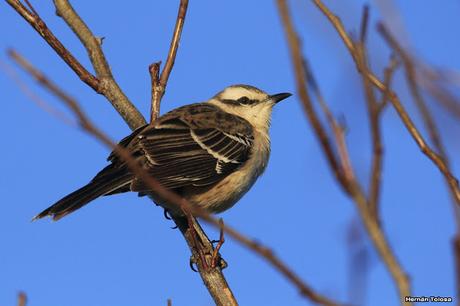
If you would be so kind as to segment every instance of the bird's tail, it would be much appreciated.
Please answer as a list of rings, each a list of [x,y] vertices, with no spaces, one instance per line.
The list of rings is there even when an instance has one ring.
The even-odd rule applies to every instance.
[[[129,190],[129,185],[133,177],[133,175],[125,168],[114,168],[111,164],[99,172],[91,182],[79,189],[71,193],[60,200],[34,217],[32,220],[40,219],[47,216],[51,216],[56,221],[82,207],[98,197],[108,194],[112,194]]]

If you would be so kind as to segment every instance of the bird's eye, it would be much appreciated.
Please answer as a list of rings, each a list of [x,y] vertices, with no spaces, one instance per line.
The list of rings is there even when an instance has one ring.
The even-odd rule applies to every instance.
[[[251,102],[251,101],[248,97],[244,96],[240,98],[237,101],[241,104],[250,104]]]

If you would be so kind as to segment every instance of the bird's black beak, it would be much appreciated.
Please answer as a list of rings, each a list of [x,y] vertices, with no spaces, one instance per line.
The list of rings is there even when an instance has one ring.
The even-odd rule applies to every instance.
[[[276,103],[277,103],[291,96],[293,94],[289,93],[280,93],[272,95],[271,94],[270,99]]]

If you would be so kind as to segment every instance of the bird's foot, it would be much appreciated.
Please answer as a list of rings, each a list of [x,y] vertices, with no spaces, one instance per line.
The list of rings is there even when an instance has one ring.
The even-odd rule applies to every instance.
[[[225,241],[224,232],[224,223],[222,218],[219,219],[219,223],[220,231],[219,240],[214,240],[210,242],[213,243],[217,243],[217,244],[213,251],[211,262],[211,267],[214,268],[218,265],[221,269],[222,268],[221,261],[222,260],[219,252]],[[219,266],[218,264],[219,261]]]

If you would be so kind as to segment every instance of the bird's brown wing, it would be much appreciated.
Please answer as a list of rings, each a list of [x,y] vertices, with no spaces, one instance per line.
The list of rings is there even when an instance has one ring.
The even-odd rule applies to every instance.
[[[227,115],[217,108],[205,105],[201,112],[195,107],[188,112],[182,108],[180,112],[165,114],[156,125],[144,129],[129,143],[128,148],[142,158],[146,170],[164,186],[172,189],[187,186],[205,186],[218,182],[238,168],[249,158],[253,141],[253,134],[246,131],[251,129],[247,122],[240,118],[235,116],[233,123],[240,127],[234,128],[229,128],[220,124],[214,118]],[[131,185],[131,190],[145,192],[149,189],[142,181],[134,179]],[[203,125],[203,116],[210,118],[212,123]],[[228,117],[223,121],[228,123]]]

